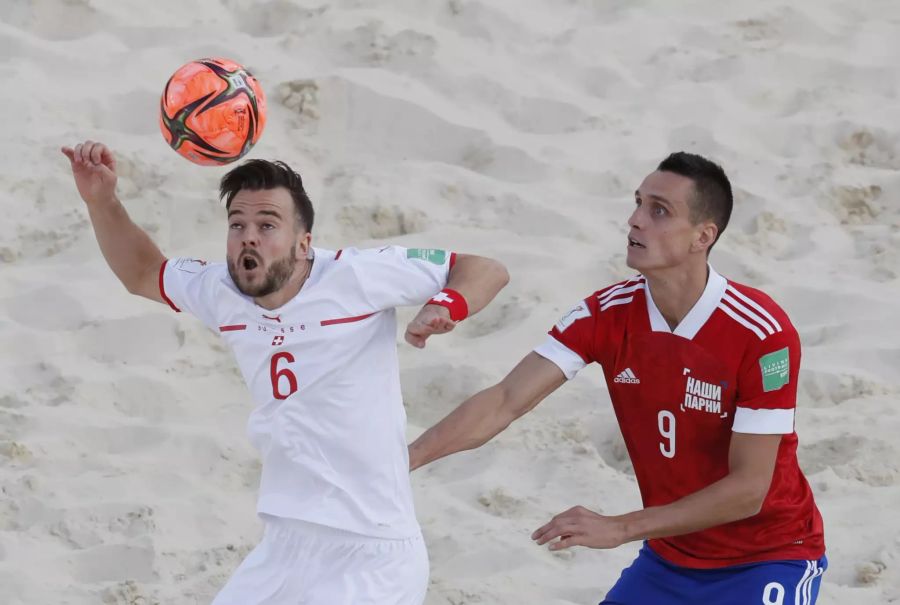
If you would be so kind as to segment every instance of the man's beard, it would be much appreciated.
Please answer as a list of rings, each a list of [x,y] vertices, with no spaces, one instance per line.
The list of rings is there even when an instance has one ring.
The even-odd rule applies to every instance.
[[[289,255],[272,262],[261,282],[254,286],[242,283],[239,277],[235,263],[232,259],[228,259],[227,265],[230,276],[237,287],[243,294],[256,298],[264,297],[280,290],[291,277],[297,262],[296,250],[292,246]],[[262,265],[262,257],[253,250],[242,252],[238,259],[248,256],[254,257],[258,265]]]

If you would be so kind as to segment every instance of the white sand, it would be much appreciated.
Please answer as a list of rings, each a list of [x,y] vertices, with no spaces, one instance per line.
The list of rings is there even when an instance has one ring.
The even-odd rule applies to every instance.
[[[507,262],[513,281],[490,308],[422,351],[400,345],[411,439],[469,394],[499,378],[536,343],[562,312],[591,291],[630,274],[623,262],[625,224],[632,190],[668,151],[684,149],[711,155],[727,167],[738,195],[734,220],[712,257],[720,273],[769,291],[789,312],[805,344],[798,418],[800,457],[824,515],[830,560],[820,605],[900,602],[900,418],[900,326],[900,130],[900,7],[895,0],[622,1],[618,0],[417,0],[312,2],[231,0],[1,0],[0,5],[0,125],[0,211],[0,604],[206,604],[260,535],[253,511],[259,465],[242,429],[251,404],[229,355],[200,322],[127,295],[103,262],[59,147],[88,137],[109,142],[121,160],[120,192],[135,220],[148,229],[167,254],[222,258],[225,222],[213,190],[224,169],[195,167],[168,150],[156,128],[158,95],[171,72],[188,59],[220,54],[245,63],[264,84],[270,100],[269,127],[251,156],[284,159],[302,171],[319,213],[314,242],[327,248],[388,241],[486,254]],[[428,604],[596,604],[637,550],[636,543],[611,551],[578,550],[555,555],[532,544],[527,535],[552,515],[577,503],[612,514],[639,507],[638,492],[596,367],[585,372],[484,449],[442,461],[414,475],[418,511],[429,545],[433,572]]]

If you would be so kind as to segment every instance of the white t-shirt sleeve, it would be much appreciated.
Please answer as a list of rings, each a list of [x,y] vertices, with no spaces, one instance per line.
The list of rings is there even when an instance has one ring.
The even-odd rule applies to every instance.
[[[382,310],[399,306],[422,305],[446,286],[450,270],[455,260],[455,254],[445,250],[409,248],[392,245],[376,249],[345,249],[339,262],[348,262],[352,264],[357,281],[367,302],[375,309]]]
[[[219,327],[216,315],[217,303],[220,298],[224,286],[222,278],[225,267],[223,263],[213,263],[191,258],[173,258],[164,262],[160,269],[159,287],[162,298],[177,312],[186,311],[196,316],[207,326],[213,329]]]
[[[549,336],[543,344],[534,349],[536,353],[556,364],[570,381],[582,369],[594,360],[594,343],[597,330],[597,305],[595,295],[581,301],[560,319],[549,332]]]
[[[553,336],[549,336],[543,343],[534,349],[536,353],[557,365],[564,374],[567,379],[571,380],[582,369],[587,365],[580,355],[576,353],[563,344]]]

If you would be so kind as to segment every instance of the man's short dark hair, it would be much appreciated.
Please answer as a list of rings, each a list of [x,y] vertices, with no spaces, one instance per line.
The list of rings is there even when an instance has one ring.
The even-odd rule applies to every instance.
[[[226,210],[230,209],[230,204],[239,191],[247,189],[253,191],[274,189],[282,186],[289,191],[293,199],[298,221],[305,230],[311,232],[314,220],[314,212],[312,204],[304,188],[300,174],[292,170],[286,163],[279,161],[270,161],[259,159],[251,159],[241,164],[224,175],[220,183],[220,199],[226,199]]]
[[[659,164],[657,170],[680,175],[693,180],[695,191],[694,199],[690,201],[690,220],[695,224],[705,220],[711,220],[718,228],[717,241],[725,229],[729,221],[733,206],[733,197],[730,182],[721,166],[699,155],[683,152],[676,152],[671,154]]]

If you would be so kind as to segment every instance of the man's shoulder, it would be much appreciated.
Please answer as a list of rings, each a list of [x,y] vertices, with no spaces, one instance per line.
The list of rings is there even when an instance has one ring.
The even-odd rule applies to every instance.
[[[323,256],[329,259],[337,261],[350,261],[354,259],[369,257],[380,255],[394,251],[398,246],[388,244],[384,245],[371,247],[351,246],[345,246],[335,250],[315,247],[316,258]]]
[[[617,282],[596,291],[586,299],[591,307],[601,313],[609,311],[623,311],[637,298],[641,297],[645,288],[645,279],[643,275],[638,274],[630,278]]]
[[[209,261],[202,259],[190,257],[178,257],[166,260],[165,268],[176,281],[186,287],[193,283],[195,287],[199,286],[209,297],[218,298],[226,291],[233,293],[239,297],[244,298],[232,280],[226,263],[221,261]]]
[[[757,311],[761,310],[777,318],[782,318],[789,321],[787,313],[770,295],[763,291],[748,285],[736,282],[729,279],[726,284],[725,293],[723,298],[731,298]]]
[[[166,267],[174,271],[178,271],[185,274],[199,274],[227,272],[226,264],[222,262],[209,261],[202,259],[190,257],[177,257],[166,260]]]
[[[313,259],[318,268],[314,270],[317,275],[316,283],[331,283],[336,279],[341,282],[342,276],[353,275],[360,262],[364,260],[367,249],[350,246],[336,249],[313,247]]]
[[[383,245],[376,247],[347,246],[336,249],[314,248],[316,262],[321,262],[326,269],[337,269],[365,264],[370,260],[380,260],[397,255],[397,246],[391,245]]]
[[[579,301],[562,316],[555,326],[556,330],[561,333],[581,318],[591,318],[594,324],[601,320],[615,322],[622,312],[626,312],[628,305],[633,302],[636,294],[643,291],[644,285],[644,278],[640,274],[629,279],[620,281],[595,291],[586,297]]]
[[[408,247],[397,244],[388,243],[371,247],[346,247],[338,250],[335,256],[335,260],[369,259],[380,260],[384,259],[408,261],[421,261],[442,266],[449,260],[453,260],[454,253],[446,249],[435,248]]]
[[[772,297],[762,290],[727,279],[726,287],[719,307],[737,322],[756,333],[762,341],[777,333],[796,334],[796,330],[786,312]]]

